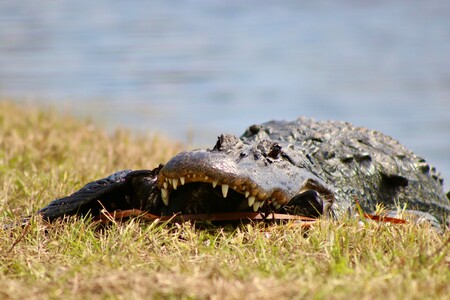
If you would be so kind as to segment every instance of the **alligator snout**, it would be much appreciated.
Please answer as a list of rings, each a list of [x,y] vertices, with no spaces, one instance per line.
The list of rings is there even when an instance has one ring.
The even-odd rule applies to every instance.
[[[208,212],[212,212],[219,205],[222,212],[225,205],[230,210],[241,211],[251,209],[256,212],[266,207],[275,212],[280,209],[296,197],[310,190],[316,191],[318,202],[323,208],[319,209],[320,213],[329,208],[334,199],[330,190],[313,175],[304,170],[293,165],[290,160],[278,159],[278,155],[261,155],[261,147],[245,147],[241,144],[235,149],[230,145],[223,147],[224,142],[219,143],[211,150],[198,150],[180,153],[171,159],[161,170],[158,176],[157,184],[161,191],[161,197],[165,205],[170,211],[174,209],[183,210],[183,207],[193,207],[195,201],[196,211],[203,209]],[[276,147],[268,146],[268,154],[274,151],[281,152],[281,146],[276,145]],[[223,204],[217,205],[211,203],[218,202]],[[209,204],[204,200],[209,198]],[[180,202],[185,204],[180,206]]]

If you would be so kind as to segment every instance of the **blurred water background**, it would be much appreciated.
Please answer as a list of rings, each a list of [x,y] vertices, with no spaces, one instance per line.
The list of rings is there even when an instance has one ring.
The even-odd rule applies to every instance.
[[[158,132],[196,147],[213,145],[218,134],[224,132],[240,135],[247,125],[274,119],[292,120],[301,115],[322,119],[338,119],[385,132],[426,158],[440,170],[446,179],[446,188],[450,188],[450,0],[337,1],[252,1],[199,0],[195,1],[110,1],[104,0],[26,1],[0,0],[0,97],[52,106],[82,116],[90,116],[112,129],[120,126],[143,132]]]

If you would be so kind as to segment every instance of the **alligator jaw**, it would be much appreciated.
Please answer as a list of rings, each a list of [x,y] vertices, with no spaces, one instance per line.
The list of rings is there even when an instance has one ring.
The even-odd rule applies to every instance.
[[[159,174],[157,184],[161,191],[161,196],[165,205],[168,206],[172,194],[177,191],[182,187],[194,183],[204,183],[210,185],[212,191],[216,191],[216,194],[221,194],[224,199],[230,198],[231,192],[235,199],[240,195],[241,200],[236,202],[246,202],[246,205],[239,203],[236,208],[243,210],[247,209],[251,207],[255,213],[265,203],[269,204],[272,209],[276,210],[289,201],[292,196],[275,189],[270,189],[262,186],[241,171],[241,167],[237,164],[235,160],[222,153],[199,150],[197,151],[183,152],[171,159],[163,168]]]
[[[212,150],[198,150],[180,153],[169,161],[158,174],[157,185],[161,192],[161,198],[166,208],[164,212],[168,214],[177,212],[188,213],[204,213],[242,211],[278,211],[295,197],[307,191],[312,190],[316,191],[318,199],[324,202],[322,213],[329,209],[334,199],[331,192],[313,175],[285,160],[276,161],[272,159],[269,163],[264,158],[255,159],[256,149],[246,145],[240,145],[239,152],[230,153],[230,151]]]
[[[163,172],[158,175],[158,185],[161,190],[161,196],[162,200],[166,206],[169,206],[170,196],[178,191],[181,191],[185,185],[191,185],[194,183],[200,183],[209,185],[211,189],[210,190],[222,195],[223,199],[231,198],[230,194],[232,193],[235,199],[239,193],[242,201],[246,200],[247,206],[241,205],[236,205],[241,209],[252,207],[255,212],[266,203],[270,205],[275,210],[279,209],[289,200],[282,192],[276,191],[270,194],[265,191],[255,183],[248,179],[232,180],[234,179],[222,180],[202,174],[189,173],[179,177],[166,177]]]

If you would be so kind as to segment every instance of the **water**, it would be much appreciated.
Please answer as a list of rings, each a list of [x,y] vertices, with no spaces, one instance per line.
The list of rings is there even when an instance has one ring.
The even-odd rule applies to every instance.
[[[111,129],[122,125],[138,131],[158,132],[195,146],[213,145],[218,134],[224,132],[240,134],[247,125],[274,119],[294,119],[300,115],[323,119],[338,119],[379,130],[391,135],[438,167],[447,179],[446,186],[450,185],[450,1],[205,1],[84,1],[0,1],[0,96],[52,105],[79,115],[94,117]]]

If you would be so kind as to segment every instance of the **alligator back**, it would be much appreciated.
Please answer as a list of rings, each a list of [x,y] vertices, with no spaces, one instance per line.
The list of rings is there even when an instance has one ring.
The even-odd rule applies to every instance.
[[[316,121],[304,118],[300,118],[293,122],[273,121],[250,127],[241,138],[247,142],[264,139],[271,139],[294,148],[305,156],[304,163],[298,167],[305,168],[320,178],[334,190],[335,194],[334,214],[340,216],[352,210],[357,199],[365,211],[374,212],[378,203],[389,209],[407,208],[431,213],[441,221],[448,218],[450,211],[450,202],[443,190],[443,180],[433,167],[421,158],[392,138],[377,131],[354,126],[347,122],[327,121]]]

